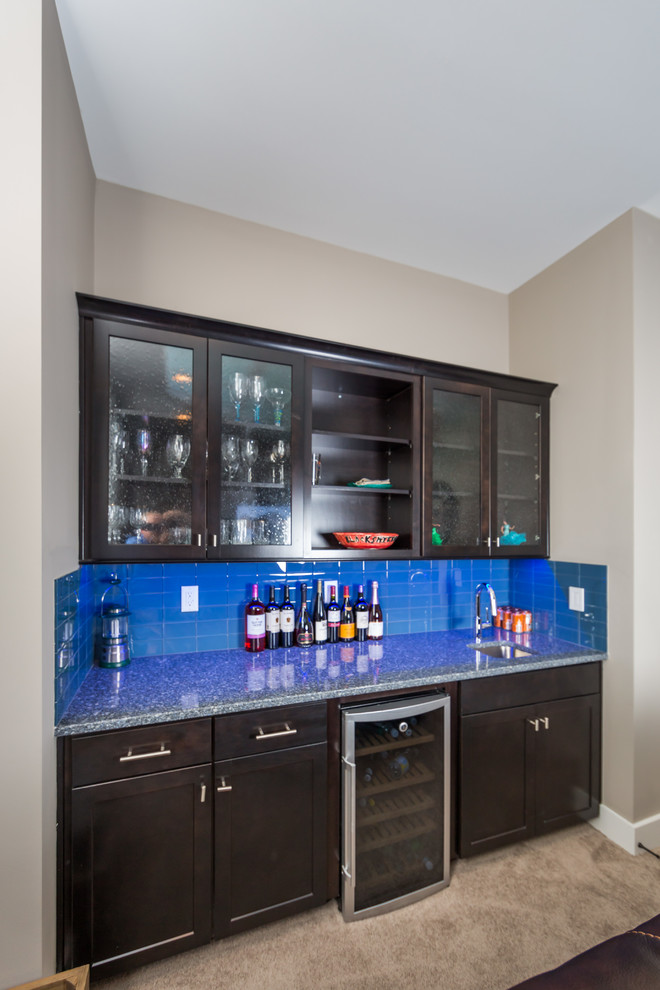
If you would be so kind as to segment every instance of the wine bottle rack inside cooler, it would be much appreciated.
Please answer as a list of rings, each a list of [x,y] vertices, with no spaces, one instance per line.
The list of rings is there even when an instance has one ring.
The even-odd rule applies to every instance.
[[[449,698],[442,693],[372,705],[344,708],[342,714],[343,762],[342,909],[345,920],[351,920],[384,912],[411,902],[441,889],[449,884],[449,769],[450,765]]]

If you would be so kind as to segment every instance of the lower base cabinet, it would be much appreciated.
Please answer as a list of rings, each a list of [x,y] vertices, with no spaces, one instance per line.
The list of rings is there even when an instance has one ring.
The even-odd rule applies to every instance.
[[[462,682],[459,703],[459,856],[465,857],[586,820],[598,814],[600,794],[600,664],[585,664]]]

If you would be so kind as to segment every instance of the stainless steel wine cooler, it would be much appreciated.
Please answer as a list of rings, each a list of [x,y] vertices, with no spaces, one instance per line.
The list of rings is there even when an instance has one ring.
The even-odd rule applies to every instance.
[[[342,790],[343,812],[341,909],[345,920],[350,921],[391,910],[443,889],[449,883],[450,743],[450,697],[441,693],[393,700],[374,705],[345,707],[342,711]]]

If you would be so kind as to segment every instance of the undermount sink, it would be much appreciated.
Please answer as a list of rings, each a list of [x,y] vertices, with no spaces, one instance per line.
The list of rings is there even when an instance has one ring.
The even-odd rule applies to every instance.
[[[508,659],[513,659],[531,656],[533,651],[526,650],[512,643],[472,643],[468,645],[473,649],[492,657]]]

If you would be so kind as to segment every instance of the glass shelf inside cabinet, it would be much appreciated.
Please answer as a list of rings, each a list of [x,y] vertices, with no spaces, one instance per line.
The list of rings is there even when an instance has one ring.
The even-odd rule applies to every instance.
[[[132,544],[191,544],[192,487],[191,476],[193,351],[188,348],[110,336],[109,347],[110,378],[108,423],[108,541],[111,545]]]
[[[290,365],[227,355],[222,356],[221,445],[220,544],[225,545],[264,545],[286,546],[291,544],[292,479],[291,474],[291,420],[290,407],[292,383],[292,369]]]

